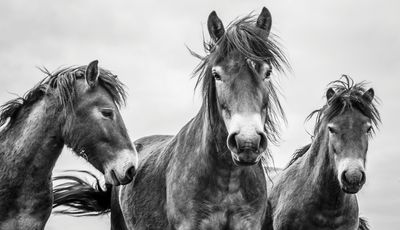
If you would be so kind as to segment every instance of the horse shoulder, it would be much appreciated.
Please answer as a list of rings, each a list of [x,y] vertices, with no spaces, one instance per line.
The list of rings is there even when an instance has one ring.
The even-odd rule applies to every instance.
[[[166,142],[167,142],[173,138],[173,136],[169,135],[150,135],[152,136],[147,136],[140,138],[133,142],[140,158],[139,161],[141,161],[146,158],[149,154],[157,154],[160,152],[156,150]]]
[[[164,150],[173,137],[165,135],[155,135],[153,136],[143,137],[134,142],[138,148],[139,160],[140,163],[134,181],[124,186],[122,186],[118,192],[120,210],[123,214],[124,219],[128,229],[165,229],[168,223],[164,211],[166,185],[165,178],[166,162],[164,158],[168,158],[165,154]],[[115,211],[117,216],[119,211],[118,209]]]

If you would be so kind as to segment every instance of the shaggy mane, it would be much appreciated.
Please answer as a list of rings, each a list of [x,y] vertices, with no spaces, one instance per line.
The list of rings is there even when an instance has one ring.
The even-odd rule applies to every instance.
[[[316,118],[316,124],[314,128],[314,135],[315,137],[323,121],[329,121],[333,118],[337,116],[350,109],[355,109],[359,111],[364,115],[370,119],[371,119],[373,126],[372,132],[374,132],[374,128],[376,128],[381,121],[379,112],[376,107],[377,102],[376,98],[371,102],[365,100],[362,96],[367,91],[365,82],[355,83],[353,79],[346,75],[342,75],[341,79],[329,83],[328,87],[334,89],[335,93],[323,107],[314,111],[309,115],[307,116],[306,120],[310,120],[315,114]],[[289,166],[294,163],[297,159],[301,157],[307,152],[311,145],[312,144],[308,144],[294,153],[293,156],[288,165]]]
[[[77,67],[69,67],[58,70],[52,73],[45,68],[39,69],[47,76],[30,90],[26,92],[24,96],[11,100],[0,106],[0,127],[5,125],[2,132],[8,129],[14,124],[21,109],[30,106],[39,100],[45,95],[50,94],[57,98],[63,109],[72,109],[72,105],[77,96],[75,92],[75,80],[85,77],[85,71],[87,66],[81,66]],[[111,96],[113,100],[119,107],[125,104],[126,97],[126,93],[124,89],[124,85],[118,80],[117,76],[112,74],[110,71],[100,68],[99,69],[100,74],[98,80],[98,84],[106,89]]]

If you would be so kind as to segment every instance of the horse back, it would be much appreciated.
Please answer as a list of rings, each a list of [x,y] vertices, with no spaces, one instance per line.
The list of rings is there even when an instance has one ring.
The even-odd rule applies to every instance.
[[[146,159],[152,154],[159,154],[163,147],[166,142],[167,142],[174,137],[170,135],[151,135],[153,136],[149,136],[143,137],[135,141],[134,142],[137,151],[139,156],[139,162],[146,162]]]

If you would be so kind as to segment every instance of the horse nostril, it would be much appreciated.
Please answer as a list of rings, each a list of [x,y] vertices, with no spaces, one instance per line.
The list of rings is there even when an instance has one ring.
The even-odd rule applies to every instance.
[[[130,180],[132,180],[134,177],[136,173],[135,171],[135,167],[133,166],[131,166],[126,172],[125,176]]]
[[[238,147],[236,139],[237,135],[237,133],[231,133],[233,134],[229,134],[227,141],[227,143],[229,150],[233,152],[233,153],[237,153],[238,151]]]
[[[342,181],[348,184],[349,184],[349,181],[347,180],[346,175],[347,171],[343,171],[341,177]]]
[[[360,170],[352,171],[350,172],[346,170],[342,174],[342,178],[343,182],[347,183],[348,184],[355,184],[360,185],[364,184],[364,183],[366,179],[365,174],[364,172]]]
[[[366,176],[364,171],[361,171],[361,179],[360,184],[364,184],[366,180]]]
[[[265,152],[268,146],[267,147],[268,141],[265,133],[261,132],[259,133],[258,133],[260,137],[259,146],[259,152],[261,153]]]

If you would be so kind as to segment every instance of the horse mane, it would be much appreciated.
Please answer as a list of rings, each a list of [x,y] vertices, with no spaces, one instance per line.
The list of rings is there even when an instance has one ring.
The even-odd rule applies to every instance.
[[[310,149],[311,145],[311,144],[312,143],[308,144],[296,150],[286,168],[293,164],[296,160],[300,158]]]
[[[312,112],[307,116],[307,120],[310,120],[316,114],[316,124],[314,130],[314,135],[317,133],[322,122],[323,121],[329,121],[333,118],[341,114],[347,110],[351,109],[355,109],[359,111],[364,115],[369,118],[372,122],[373,128],[376,128],[381,121],[379,112],[376,107],[377,101],[376,96],[372,102],[366,101],[362,96],[367,90],[365,89],[366,83],[364,81],[357,83],[350,77],[346,75],[342,75],[341,79],[329,83],[328,87],[334,89],[335,93],[323,107]]]
[[[39,100],[45,95],[51,95],[55,97],[63,108],[72,109],[72,106],[77,96],[75,90],[75,80],[85,77],[85,71],[87,66],[81,66],[77,67],[68,67],[60,69],[52,73],[45,68],[40,68],[40,70],[47,76],[31,89],[24,94],[24,96],[13,99],[0,106],[0,127],[5,125],[2,132],[8,129],[16,121],[19,112],[22,109],[30,106]],[[124,85],[120,82],[116,75],[113,75],[110,71],[100,68],[99,69],[99,73],[98,84],[104,88],[109,93],[113,100],[119,107],[125,104],[126,98],[126,93],[124,89]]]
[[[228,25],[225,33],[216,43],[211,40],[207,41],[203,40],[203,44],[206,56],[202,56],[189,49],[190,53],[201,60],[201,61],[194,71],[194,76],[197,76],[196,88],[201,84],[201,90],[203,98],[203,106],[202,110],[207,110],[211,126],[214,127],[218,120],[218,109],[216,101],[216,96],[215,83],[213,79],[209,62],[215,58],[225,56],[235,50],[240,52],[243,56],[256,61],[266,61],[272,65],[279,72],[284,72],[286,68],[290,68],[288,61],[277,40],[277,36],[272,34],[267,35],[263,30],[255,26],[257,17],[256,19],[255,15],[250,14],[241,18],[235,20]],[[265,125],[269,140],[275,143],[279,138],[279,129],[277,125],[279,119],[285,120],[284,112],[279,100],[277,90],[271,80],[267,83],[268,93],[268,103],[267,114],[269,114],[266,119]]]
[[[346,75],[342,75],[342,77],[338,80],[331,82],[328,86],[334,89],[335,93],[323,107],[312,112],[307,116],[306,120],[310,120],[316,114],[316,123],[314,129],[314,136],[315,136],[324,120],[329,121],[333,118],[349,109],[357,109],[364,115],[371,119],[374,128],[376,128],[381,121],[379,112],[376,107],[377,99],[375,99],[371,102],[366,101],[362,96],[366,91],[365,87],[366,83],[365,82],[355,83],[353,79]],[[307,152],[311,145],[311,143],[295,151],[287,167],[293,164],[296,160],[300,158]]]

